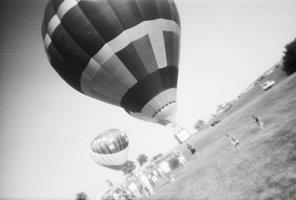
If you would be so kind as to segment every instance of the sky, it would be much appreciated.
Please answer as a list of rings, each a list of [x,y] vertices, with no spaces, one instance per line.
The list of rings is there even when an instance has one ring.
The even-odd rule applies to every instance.
[[[67,85],[50,66],[44,51],[41,35],[41,24],[44,10],[47,0],[0,0],[0,7],[0,154],[0,199],[20,198],[25,199],[74,199],[77,192],[85,191],[91,199],[99,198],[107,187],[106,180],[118,182],[123,178],[122,174],[96,165],[89,156],[89,145],[95,136],[107,129],[117,128],[127,133],[130,141],[130,159],[134,161],[140,153],[145,153],[150,157],[158,153],[164,153],[173,148],[176,143],[169,129],[156,124],[141,121],[133,118],[120,108],[103,103],[83,95]],[[192,131],[194,123],[199,119],[207,119],[215,110],[218,104],[234,99],[258,77],[279,61],[283,57],[284,46],[296,37],[296,0],[226,0],[222,1],[218,0],[176,0],[182,22],[182,34],[178,89],[178,109],[177,122]]]

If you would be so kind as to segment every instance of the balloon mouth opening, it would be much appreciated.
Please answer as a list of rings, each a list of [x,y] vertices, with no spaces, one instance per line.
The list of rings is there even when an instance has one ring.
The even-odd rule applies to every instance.
[[[174,100],[169,102],[163,106],[158,110],[156,111],[152,117],[158,121],[158,123],[159,123],[166,126],[167,125],[173,121],[175,120],[176,112],[176,101]]]
[[[173,104],[177,103],[176,102],[175,100],[173,101],[172,101],[166,104],[158,110],[156,111],[152,117],[154,118],[158,115],[164,110]]]

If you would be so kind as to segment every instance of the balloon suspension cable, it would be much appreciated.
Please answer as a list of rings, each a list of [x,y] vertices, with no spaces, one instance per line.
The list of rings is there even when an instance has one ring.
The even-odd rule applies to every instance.
[[[176,122],[175,121],[171,121],[167,126],[168,127],[172,130],[174,135],[177,135],[183,131],[185,131],[189,134],[191,135],[191,133],[185,128],[184,128]]]

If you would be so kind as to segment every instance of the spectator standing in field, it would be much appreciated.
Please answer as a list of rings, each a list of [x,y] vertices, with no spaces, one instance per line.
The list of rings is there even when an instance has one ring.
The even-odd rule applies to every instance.
[[[177,152],[176,151],[175,156],[178,160],[178,162],[182,164],[184,166],[188,165],[188,163],[184,156],[180,153],[178,152]]]
[[[230,141],[233,145],[233,146],[237,148],[241,148],[240,142],[233,137],[229,134],[226,134],[226,135],[230,140]]]
[[[162,179],[162,175],[160,171],[159,173],[158,167],[157,169],[156,166],[155,162],[152,161],[151,163],[152,167],[152,172],[155,177],[159,180]]]
[[[155,172],[154,172],[157,176],[160,181],[162,179],[164,174],[163,173],[161,169],[162,168],[155,168]]]
[[[196,149],[191,145],[187,143],[187,147],[190,151],[193,156],[196,152]]]
[[[139,198],[140,198],[141,195],[138,187],[136,183],[132,182],[128,185],[129,192],[130,190],[131,195],[134,199]]]
[[[151,196],[149,195],[153,194],[153,189],[151,185],[149,179],[148,181],[147,175],[143,172],[142,171],[139,177],[141,183],[146,194],[146,196]]]
[[[264,127],[264,124],[260,117],[259,117],[255,115],[252,116],[255,121],[260,128],[261,129],[265,128]]]
[[[162,178],[160,173],[155,169],[153,169],[152,172],[152,178],[155,183],[156,183]]]
[[[175,180],[173,176],[172,176],[170,172],[171,172],[171,169],[168,162],[163,162],[160,164],[160,168],[164,175],[165,174],[167,176],[170,182],[174,182]]]

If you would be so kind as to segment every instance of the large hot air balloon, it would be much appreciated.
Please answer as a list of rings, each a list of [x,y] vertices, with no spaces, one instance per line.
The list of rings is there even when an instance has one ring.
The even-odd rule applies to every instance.
[[[52,66],[67,83],[84,94],[105,102],[124,108],[131,115],[144,120],[165,124],[173,120],[176,110],[176,95],[180,41],[180,21],[177,9],[173,0],[50,0],[46,8],[42,28],[42,34],[46,51]]]
[[[105,131],[96,137],[92,142],[90,148],[90,154],[92,158],[97,164],[113,169],[117,170],[121,170],[125,168],[125,165],[127,161],[129,145],[128,139],[125,133],[117,129],[110,129]]]

